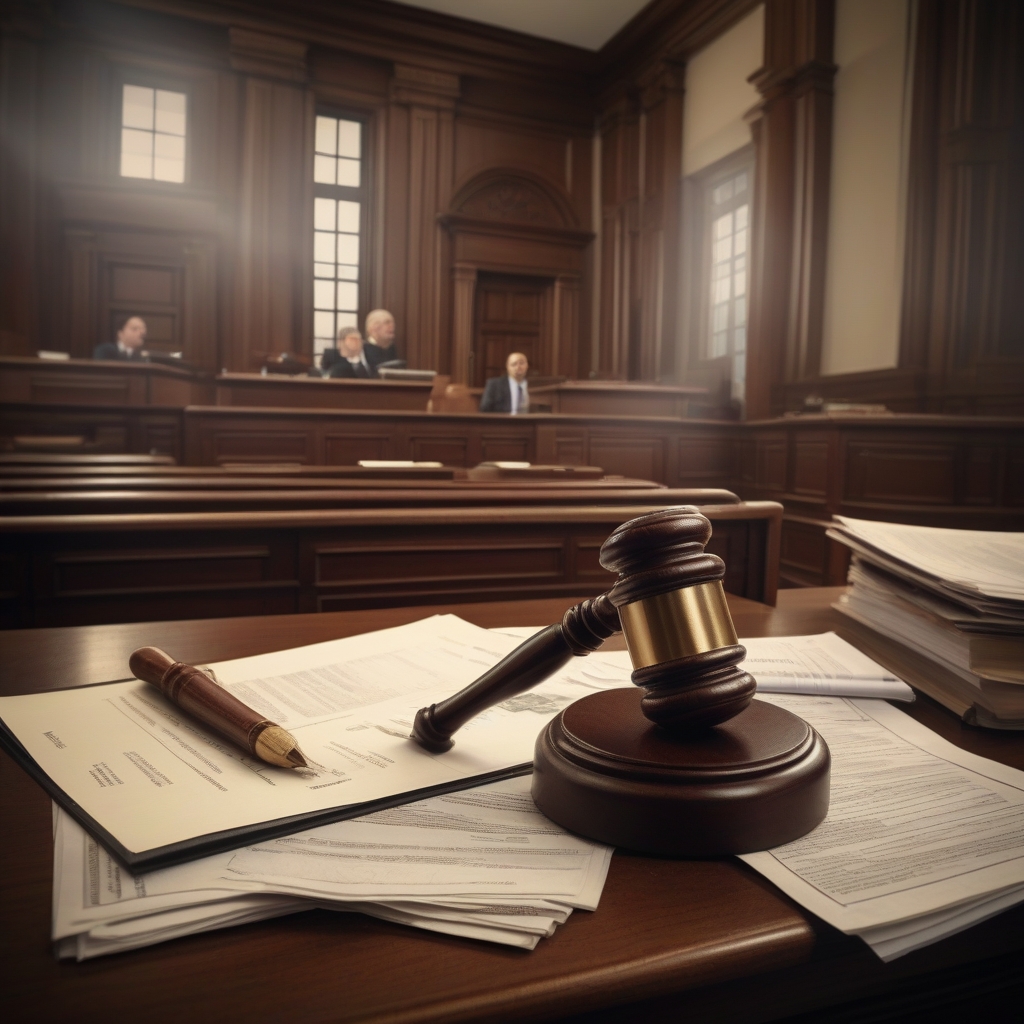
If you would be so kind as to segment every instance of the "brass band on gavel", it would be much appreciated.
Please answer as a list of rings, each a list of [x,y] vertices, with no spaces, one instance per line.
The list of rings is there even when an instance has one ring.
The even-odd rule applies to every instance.
[[[622,629],[634,668],[640,669],[738,644],[738,639],[728,606],[722,581],[716,580],[645,598],[620,606],[618,610]]]

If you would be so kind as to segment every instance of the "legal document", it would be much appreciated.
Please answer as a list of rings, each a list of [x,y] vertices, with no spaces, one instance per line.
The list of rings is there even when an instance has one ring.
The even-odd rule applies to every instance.
[[[1021,615],[1020,603],[1024,601],[1024,533],[951,529],[871,521],[837,516],[828,535],[879,564],[888,565],[900,576],[911,578],[973,605]]]
[[[571,835],[539,814],[529,793],[530,778],[518,778],[463,792],[449,794],[170,868],[134,874],[124,869],[63,811],[55,809],[53,937],[61,955],[85,959],[200,932],[317,907],[366,913],[402,924],[530,949],[567,919],[573,909],[596,910],[611,860],[612,848]]]
[[[913,691],[907,684],[834,633],[787,637],[760,637],[739,640],[748,653],[740,666],[754,676],[759,693],[799,693],[838,696],[871,697],[911,702],[915,699]],[[566,667],[566,673],[582,682],[605,685],[616,683],[621,686],[631,685],[632,665],[628,653],[599,651]],[[502,633],[522,637],[533,635],[534,629],[502,629]]]
[[[309,763],[308,769],[281,769],[257,760],[190,718],[152,687],[136,681],[0,699],[0,717],[38,766],[88,817],[88,827],[105,831],[124,858],[168,856],[168,847],[242,828],[274,823],[290,831],[304,827],[302,817],[324,812],[347,818],[374,808],[364,806],[380,800],[411,800],[499,773],[528,770],[537,733],[563,706],[603,685],[561,672],[531,692],[491,709],[459,732],[454,750],[439,756],[408,740],[417,708],[452,695],[491,667],[518,644],[514,638],[495,634],[448,615],[356,637],[211,666],[220,684],[292,732]]]
[[[832,756],[831,800],[827,819],[804,838],[769,851],[743,855],[743,859],[802,905],[845,933],[860,935],[886,960],[963,929],[1024,899],[1024,772],[963,751],[883,701],[874,700],[768,695],[764,698],[801,716],[825,738]]]

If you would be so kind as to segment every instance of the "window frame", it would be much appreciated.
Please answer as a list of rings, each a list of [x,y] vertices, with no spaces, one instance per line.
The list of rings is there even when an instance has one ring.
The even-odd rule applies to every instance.
[[[360,203],[356,325],[363,332],[365,318],[370,309],[372,241],[369,236],[372,222],[371,207],[373,199],[372,157],[373,117],[367,112],[317,100],[314,104],[308,167],[310,198],[308,264],[310,270],[308,343],[314,360],[318,357],[316,346],[315,315],[316,311],[314,295],[316,276],[314,254],[315,222],[314,215],[316,198],[343,199]],[[316,148],[316,118],[321,116],[360,123],[360,186],[347,186],[319,183],[314,180]],[[335,339],[339,325],[335,322]]]
[[[197,165],[195,152],[199,135],[196,124],[196,111],[193,82],[152,72],[145,68],[133,66],[119,67],[115,78],[109,123],[111,127],[108,164],[110,174],[120,185],[129,187],[169,189],[178,191],[196,188],[195,173]],[[179,93],[185,95],[185,148],[184,177],[182,183],[153,178],[123,176],[120,170],[123,120],[123,99],[125,85]]]
[[[683,325],[684,364],[689,371],[699,371],[727,358],[730,363],[728,378],[730,394],[742,403],[745,395],[735,393],[732,360],[734,355],[732,338],[726,356],[715,357],[711,355],[711,292],[713,265],[713,193],[716,187],[745,170],[748,175],[748,200],[746,288],[747,304],[747,340],[745,346],[745,361],[749,362],[749,337],[751,241],[755,196],[755,153],[752,142],[684,179],[684,213],[683,292],[686,312]]]

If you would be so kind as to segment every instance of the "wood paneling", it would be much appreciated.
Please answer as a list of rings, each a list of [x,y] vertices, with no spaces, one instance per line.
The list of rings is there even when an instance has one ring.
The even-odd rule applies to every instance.
[[[1024,409],[1024,292],[1012,284],[1024,276],[1024,198],[1014,185],[1024,174],[1024,74],[1019,56],[1024,50],[1024,17],[1014,0],[943,0],[916,5],[908,184],[899,368],[889,370],[800,380],[792,375],[777,380],[771,407],[775,412],[799,407],[806,395],[886,403],[892,410],[976,414],[1020,414]]]
[[[85,360],[41,360],[33,358],[0,358],[0,402],[9,403],[91,405],[113,407],[126,405],[171,407],[178,411],[188,404],[210,402],[214,390],[207,378],[185,370],[153,363],[116,363]]]
[[[770,498],[784,502],[786,510],[782,535],[782,581],[790,585],[841,584],[845,579],[848,558],[845,549],[824,538],[833,514],[955,528],[1014,530],[1024,529],[1023,500],[1018,483],[1022,468],[1020,453],[1021,420],[907,416],[837,419],[807,417],[735,427],[738,470],[731,487],[745,498]]]
[[[548,375],[552,372],[551,347],[553,333],[545,313],[553,298],[553,281],[507,275],[477,274],[475,299],[476,319],[473,343],[472,384],[480,388],[488,378],[504,375],[506,359],[511,352],[522,352],[535,372]]]
[[[0,592],[0,624],[6,627],[138,621],[393,606],[428,602],[444,595],[453,600],[507,599],[511,595],[547,596],[601,593],[613,580],[595,565],[594,551],[622,521],[661,506],[656,502],[612,508],[582,507],[335,511],[13,517],[0,520],[0,560],[3,588]],[[781,508],[773,502],[704,507],[714,526],[713,547],[730,558],[726,587],[774,604]]]
[[[441,461],[448,465],[471,466],[490,459],[601,466],[607,472],[655,480],[674,486],[722,486],[731,475],[731,430],[726,424],[655,417],[612,418],[539,414],[521,417],[457,414],[380,413],[352,411],[209,408],[191,407],[184,412],[186,462],[193,465],[212,465],[236,461],[355,462],[357,457]]]
[[[226,406],[293,408],[327,408],[381,410],[404,409],[424,411],[433,385],[429,382],[410,381],[330,379],[252,374],[220,374],[216,379],[216,404]]]
[[[364,124],[366,195],[359,313],[384,305],[398,316],[400,355],[461,382],[482,379],[496,359],[474,353],[474,301],[481,272],[545,279],[544,328],[534,364],[566,377],[680,378],[692,360],[679,349],[680,247],[693,215],[679,194],[685,61],[754,8],[756,0],[666,0],[649,5],[598,54],[416,9],[376,2],[208,5],[115,1],[82,5],[15,4],[3,16],[3,189],[0,202],[0,353],[55,348],[86,357],[125,312],[147,315],[153,347],[177,349],[208,370],[248,371],[265,353],[311,349],[311,124],[317,106],[357,118]],[[900,368],[829,379],[818,377],[830,152],[833,0],[766,0],[764,65],[754,78],[763,100],[750,116],[757,157],[753,211],[748,411],[753,418],[797,407],[808,393],[883,400],[899,411],[1020,413],[1024,382],[1020,342],[1024,292],[1009,285],[1024,274],[1024,197],[1011,185],[1024,174],[1023,17],[1013,0],[946,0],[921,6],[917,19]],[[118,177],[118,98],[124,82],[178,89],[189,95],[188,173],[183,186]]]
[[[750,418],[760,418],[772,412],[772,384],[817,376],[820,370],[831,143],[834,0],[768,0],[765,6],[765,64],[752,79],[763,99],[750,118],[755,147],[755,193],[752,208],[746,411]]]

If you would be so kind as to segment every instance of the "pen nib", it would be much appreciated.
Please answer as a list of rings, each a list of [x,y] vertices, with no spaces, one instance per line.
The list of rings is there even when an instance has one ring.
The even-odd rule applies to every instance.
[[[279,726],[270,724],[259,733],[254,744],[254,753],[268,763],[287,768],[307,767],[307,761],[299,750],[295,738],[288,732]]]

